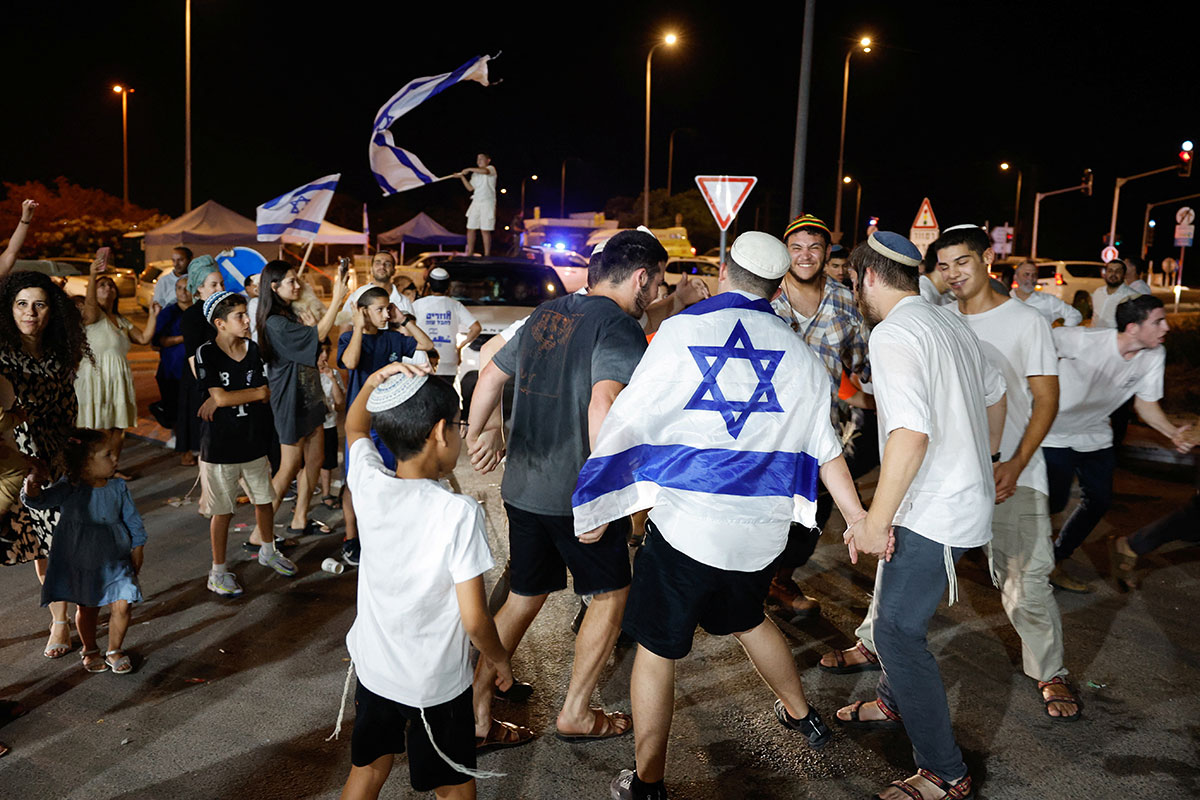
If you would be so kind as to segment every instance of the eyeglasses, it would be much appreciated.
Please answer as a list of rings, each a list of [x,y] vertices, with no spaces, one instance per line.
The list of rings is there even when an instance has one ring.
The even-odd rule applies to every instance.
[[[457,427],[461,437],[466,437],[469,429],[469,421],[465,420],[460,420],[454,423]]]

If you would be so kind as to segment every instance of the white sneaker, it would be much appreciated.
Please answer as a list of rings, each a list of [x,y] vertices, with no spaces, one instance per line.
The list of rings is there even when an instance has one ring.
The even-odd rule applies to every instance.
[[[634,771],[629,769],[624,769],[610,782],[610,791],[612,800],[631,800],[632,797],[631,786],[634,775]]]
[[[297,566],[276,549],[268,556],[265,550],[260,548],[258,556],[258,564],[270,567],[280,574],[288,577],[293,576],[297,573]]]
[[[233,597],[240,596],[244,591],[237,582],[235,576],[230,572],[216,573],[210,571],[207,583],[208,590],[223,596]]]

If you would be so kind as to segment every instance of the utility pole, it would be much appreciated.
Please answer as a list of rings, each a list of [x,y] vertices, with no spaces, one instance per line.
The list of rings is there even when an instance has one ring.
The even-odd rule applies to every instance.
[[[803,206],[806,152],[808,135],[808,115],[811,87],[813,36],[816,0],[805,0],[799,89],[792,182],[788,221],[800,215]]]

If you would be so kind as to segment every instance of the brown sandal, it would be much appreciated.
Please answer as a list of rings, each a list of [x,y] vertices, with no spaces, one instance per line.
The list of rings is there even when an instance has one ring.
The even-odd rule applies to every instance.
[[[899,714],[888,707],[879,699],[863,701],[857,701],[848,707],[851,717],[847,720],[835,714],[839,723],[848,727],[867,729],[894,729],[902,727],[903,723]],[[877,720],[865,720],[860,718],[860,711],[863,705],[875,704],[884,715],[885,719]]]
[[[529,743],[536,738],[536,734],[529,728],[512,723],[493,719],[485,737],[475,737],[476,745],[476,753],[481,754],[495,750],[518,746]]]
[[[565,742],[573,743],[618,737],[630,733],[633,728],[631,716],[620,712],[605,712],[602,708],[592,707],[593,723],[591,730],[585,734],[571,734],[556,732],[556,738]],[[619,723],[625,722],[625,727],[621,728]]]
[[[926,780],[945,793],[938,800],[970,800],[973,796],[972,780],[968,774],[952,785],[925,769],[918,769],[916,775]],[[913,800],[925,800],[920,791],[906,781],[894,781],[888,785],[899,789]],[[879,799],[878,793],[875,797]]]
[[[1048,681],[1038,681],[1038,688],[1041,693],[1044,702],[1046,715],[1056,722],[1073,722],[1080,719],[1082,710],[1082,704],[1065,679],[1061,676],[1057,676]],[[1071,704],[1076,707],[1075,713],[1067,716],[1057,716],[1050,714],[1049,705],[1056,702]],[[1067,690],[1067,695],[1046,695],[1045,689],[1053,685],[1063,686]]]
[[[862,641],[858,641],[854,647],[843,650],[831,651],[836,663],[833,667],[824,663],[819,663],[820,669],[836,674],[853,674],[868,671],[877,671],[881,669],[878,657],[866,647]],[[846,654],[857,651],[866,660],[857,664],[846,664]]]

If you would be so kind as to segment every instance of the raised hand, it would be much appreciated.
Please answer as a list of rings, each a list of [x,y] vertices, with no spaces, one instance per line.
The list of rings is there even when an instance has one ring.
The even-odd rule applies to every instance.
[[[22,206],[21,221],[26,224],[31,223],[34,217],[36,208],[40,205],[35,200],[27,199],[23,201]]]

